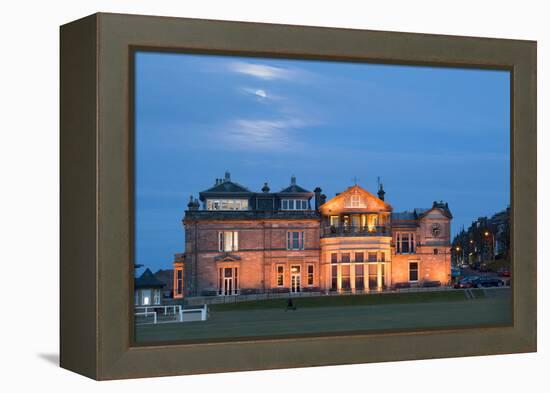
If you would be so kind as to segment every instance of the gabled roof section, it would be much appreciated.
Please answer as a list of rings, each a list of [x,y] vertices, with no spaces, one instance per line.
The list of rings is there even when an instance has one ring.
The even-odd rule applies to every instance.
[[[296,177],[292,175],[291,180],[291,184],[287,187],[280,191],[279,194],[311,194],[307,196],[312,196],[313,194],[311,191],[307,190],[300,186],[296,184]]]
[[[143,288],[161,288],[166,285],[161,281],[156,278],[148,267],[142,274],[141,276],[135,279],[135,283],[134,285],[136,289]]]
[[[224,182],[217,184],[210,188],[200,193],[252,193],[249,189],[235,182],[229,181],[224,181]]]
[[[450,219],[454,218],[453,217],[451,212],[448,206],[448,203],[434,201],[433,204],[434,205],[430,208],[424,209],[414,209],[416,210],[414,211],[419,210],[418,215],[420,219],[426,216],[435,211],[439,211],[445,216]]]
[[[215,184],[210,188],[199,193],[199,197],[202,202],[208,197],[242,197],[247,198],[253,195],[254,193],[244,186],[236,182],[232,181],[230,177],[230,173],[226,171],[224,178],[219,178],[215,179]]]
[[[326,215],[329,214],[336,214],[347,211],[351,212],[355,211],[378,212],[392,212],[392,206],[358,185],[355,185],[350,187],[345,191],[339,194],[322,205],[320,207],[321,212]],[[354,195],[359,195],[363,206],[357,207],[352,207],[350,203],[349,204],[350,198]]]

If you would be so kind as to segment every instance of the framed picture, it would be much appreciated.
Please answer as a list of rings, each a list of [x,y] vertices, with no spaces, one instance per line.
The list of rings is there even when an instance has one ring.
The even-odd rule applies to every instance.
[[[525,41],[127,15],[101,13],[61,26],[61,366],[95,379],[109,379],[527,352],[536,351],[536,42]]]

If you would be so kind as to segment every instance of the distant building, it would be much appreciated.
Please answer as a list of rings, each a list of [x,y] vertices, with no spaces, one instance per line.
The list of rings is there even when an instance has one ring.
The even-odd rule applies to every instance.
[[[165,285],[162,281],[158,280],[148,267],[138,278],[135,278],[134,288],[135,300],[134,302],[135,306],[161,305],[161,290]]]
[[[497,259],[508,259],[510,250],[510,207],[497,213],[490,217],[480,217],[473,222],[466,230],[462,229],[455,237],[452,242],[453,260],[455,264],[463,264],[478,265],[484,262]]]
[[[381,185],[377,197],[356,184],[327,202],[319,187],[312,192],[298,185],[294,176],[289,186],[277,192],[271,192],[266,182],[260,192],[253,192],[232,180],[227,172],[224,179],[216,179],[214,186],[199,193],[199,199],[191,198],[183,221],[185,229],[184,278],[183,289],[185,296],[225,296],[267,292],[336,291],[340,292],[379,291],[399,282],[420,283],[424,281],[439,281],[445,285],[450,279],[450,224],[452,216],[446,203],[436,202],[429,208],[413,210],[409,212],[393,213],[393,209],[385,200],[384,190]]]

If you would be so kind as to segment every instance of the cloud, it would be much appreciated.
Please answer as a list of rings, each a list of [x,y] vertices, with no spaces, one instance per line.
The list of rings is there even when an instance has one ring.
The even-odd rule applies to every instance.
[[[301,73],[297,69],[285,68],[252,63],[244,62],[233,62],[228,65],[229,69],[234,72],[243,74],[266,80],[271,80],[282,79],[287,80],[296,78]]]
[[[239,119],[230,123],[220,135],[221,139],[226,143],[226,146],[237,150],[251,151],[284,152],[301,149],[303,145],[298,136],[298,130],[309,125],[307,122],[297,119],[283,119],[273,120],[257,119],[253,120],[245,119]]]

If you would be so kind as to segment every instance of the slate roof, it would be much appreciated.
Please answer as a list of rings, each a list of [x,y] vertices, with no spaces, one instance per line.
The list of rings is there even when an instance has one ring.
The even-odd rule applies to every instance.
[[[206,190],[201,192],[202,193],[252,193],[249,189],[235,182],[229,181],[225,181]]]
[[[135,278],[135,282],[134,286],[136,289],[143,288],[162,288],[166,284],[156,278],[148,267],[139,278]]]
[[[295,185],[290,185],[290,186],[285,188],[278,193],[307,193],[311,194],[311,191],[309,191],[298,185],[297,185],[293,184]]]
[[[391,213],[391,219],[392,221],[411,220],[416,220],[417,218],[415,212],[403,211],[405,212],[395,212]]]

